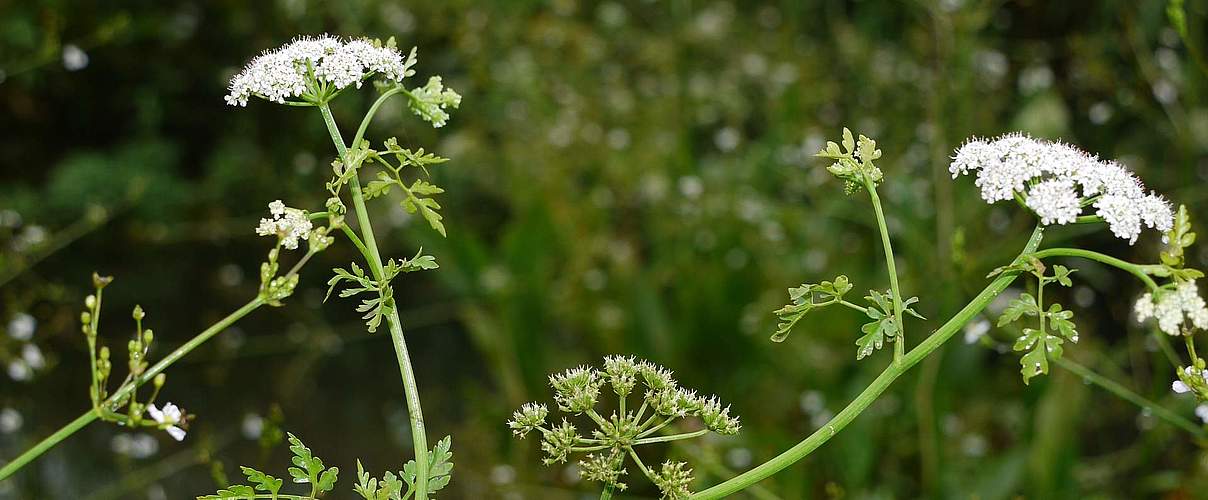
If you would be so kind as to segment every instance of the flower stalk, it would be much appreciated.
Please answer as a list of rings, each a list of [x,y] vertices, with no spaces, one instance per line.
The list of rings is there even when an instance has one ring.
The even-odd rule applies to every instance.
[[[913,349],[904,355],[900,363],[893,363],[878,376],[850,403],[829,421],[800,442],[772,459],[731,479],[693,495],[692,499],[710,499],[723,498],[742,490],[772,475],[804,458],[836,435],[867,408],[900,376],[938,348],[983,310],[1017,278],[1021,271],[1013,270],[1001,274],[942,326]],[[1025,256],[1036,251],[1043,237],[1043,227],[1037,226],[1015,262],[1021,262]]]
[[[426,433],[418,389],[408,350],[396,308],[392,308],[386,318],[404,387],[417,470],[428,471]],[[381,280],[384,276],[383,264],[365,203],[364,195],[358,177],[355,173],[349,177],[348,184],[363,243],[357,245],[365,258],[375,279]],[[354,170],[360,167],[348,156],[348,151],[327,102],[318,106],[335,147],[345,168]],[[363,120],[357,135],[358,139],[362,136],[369,121],[380,104],[392,94],[387,92],[378,99]],[[427,498],[427,474],[417,474],[415,489],[415,498]],[[357,244],[361,239],[353,239]],[[350,239],[356,236],[354,232]]]

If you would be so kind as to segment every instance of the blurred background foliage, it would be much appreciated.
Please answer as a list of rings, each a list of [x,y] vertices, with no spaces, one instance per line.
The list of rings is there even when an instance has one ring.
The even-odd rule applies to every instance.
[[[93,269],[118,277],[108,290],[102,335],[115,346],[134,328],[125,311],[142,303],[164,353],[254,295],[266,243],[251,231],[270,200],[321,210],[332,152],[318,113],[255,102],[240,110],[223,105],[226,80],[248,59],[301,33],[389,36],[420,49],[419,79],[439,73],[466,98],[447,128],[431,130],[393,101],[369,131],[453,158],[432,172],[443,187],[449,237],[443,240],[389,203],[379,204],[383,252],[407,257],[422,245],[442,266],[396,285],[432,438],[453,433],[456,469],[450,496],[458,498],[576,498],[594,495],[567,466],[540,467],[535,443],[513,440],[502,423],[520,402],[548,399],[544,375],[612,353],[634,353],[675,369],[682,381],[731,401],[746,426],[738,436],[662,450],[696,465],[699,488],[761,462],[796,442],[836,412],[889,361],[887,352],[857,364],[853,342],[861,319],[844,311],[823,311],[782,345],[767,341],[787,287],[847,273],[858,288],[886,287],[873,219],[863,198],[848,197],[811,154],[845,125],[880,141],[887,178],[884,192],[905,294],[920,296],[928,325],[913,328],[913,341],[957,310],[1021,246],[1032,220],[1014,206],[984,206],[968,180],[950,180],[947,156],[966,136],[1023,130],[1124,160],[1153,187],[1208,221],[1208,89],[1202,56],[1208,5],[1187,1],[1185,39],[1171,23],[1166,2],[930,1],[536,1],[19,1],[0,4],[0,322],[0,457],[12,457],[87,408],[87,353],[75,320]],[[1208,496],[1208,456],[1187,435],[1063,371],[1024,387],[1017,358],[994,333],[974,343],[955,340],[903,379],[854,424],[814,455],[761,484],[758,498],[1202,498]],[[373,470],[396,469],[411,455],[402,394],[387,336],[366,334],[348,303],[321,301],[329,268],[356,258],[343,242],[305,271],[299,291],[284,308],[258,312],[170,370],[165,396],[199,415],[186,442],[94,424],[0,486],[2,498],[183,498],[212,491],[245,464],[278,471],[286,460],[280,429],[296,432],[321,456],[344,469],[340,498],[348,497],[355,456]],[[1075,309],[1084,340],[1066,354],[1188,416],[1193,403],[1169,394],[1174,370],[1129,313],[1139,285],[1123,273],[1079,261],[1078,285],[1059,298]],[[1155,261],[1159,242],[1152,235],[1130,248],[1101,229],[1051,230],[1048,243],[1070,242],[1138,261]],[[336,117],[351,127],[373,96],[366,91],[335,102]],[[656,494],[644,481],[633,480],[634,496]],[[1205,250],[1190,265],[1208,265]]]

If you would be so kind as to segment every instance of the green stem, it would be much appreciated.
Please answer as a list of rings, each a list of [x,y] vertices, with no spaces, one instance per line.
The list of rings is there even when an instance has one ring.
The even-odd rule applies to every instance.
[[[704,435],[708,432],[708,429],[701,429],[697,431],[686,433],[667,435],[649,438],[638,439],[633,442],[633,445],[642,445],[661,442],[667,442],[692,438]]]
[[[257,297],[183,344],[150,368],[139,377],[140,383],[146,383],[190,352],[240,319],[263,305],[263,300]],[[6,479],[64,439],[98,418],[98,413],[91,409],[0,468],[0,481]],[[134,384],[127,383],[120,388],[101,406],[107,405],[109,401],[117,401],[127,397],[134,388]]]
[[[593,409],[588,409],[586,413],[589,417],[599,425],[603,427],[608,425],[608,422]]]
[[[1074,248],[1051,248],[1036,252],[1031,256],[1041,259],[1052,257],[1077,257],[1092,260],[1118,268],[1131,273],[1143,282],[1152,291],[1156,291],[1158,286],[1148,274],[1148,266],[1131,263],[1108,255],[1093,251]]]
[[[661,429],[672,423],[673,419],[672,417],[668,417],[668,418],[655,426],[639,433],[637,437],[642,438],[660,430]]]
[[[352,145],[354,146],[363,138],[369,124],[379,108],[383,103],[391,97],[401,92],[406,92],[405,88],[399,85],[381,94],[375,102],[371,106],[362,120],[353,138]]]
[[[391,309],[387,319],[405,392],[416,464],[415,498],[427,499],[428,463],[426,434],[417,385],[397,309]],[[349,177],[349,186],[357,219],[364,241],[364,251],[368,253],[369,259],[368,263],[375,278],[382,279],[383,273],[383,266],[357,174],[355,173]],[[343,139],[328,105],[324,102],[319,108],[332,139],[345,168],[359,168],[359,165],[352,165]],[[360,140],[369,121],[376,109],[391,93],[387,92],[375,102],[363,121],[353,144]]]
[[[1192,366],[1196,366],[1199,358],[1198,358],[1193,337],[1190,335],[1183,335]]]
[[[612,497],[613,489],[613,485],[610,484],[605,486],[600,496],[600,500],[610,500]]]
[[[913,349],[904,355],[901,363],[892,364],[875,379],[850,403],[826,424],[796,445],[768,461],[731,479],[693,495],[693,499],[714,499],[733,494],[774,474],[805,457],[833,437],[868,407],[901,375],[943,344],[985,308],[991,301],[1005,290],[1018,276],[1018,270],[1001,274],[950,319]],[[1015,263],[1037,249],[1043,235],[1043,227],[1037,226]]]
[[[636,453],[632,447],[627,447],[626,449],[643,474],[653,482],[655,482],[656,478],[655,474],[648,468]]]
[[[369,259],[369,254],[367,249],[364,244],[352,229],[346,224],[341,224],[341,228],[342,230],[354,245],[367,260]]]
[[[838,303],[849,308],[856,310],[862,313],[866,312],[867,308],[863,306],[847,301],[843,299],[839,299]]]
[[[1185,430],[1201,440],[1208,439],[1208,434],[1203,427],[1130,390],[1117,382],[1101,375],[1078,363],[1068,359],[1059,357],[1055,359],[1054,363],[1080,377],[1084,380],[1098,386],[1120,398],[1130,402],[1175,426]]]
[[[904,330],[903,303],[899,288],[894,255],[888,232],[887,226],[880,200],[873,182],[866,177],[865,186],[870,196],[871,201],[874,208],[886,261],[886,265],[889,276],[893,298],[894,316],[898,331],[894,349],[894,365],[900,365],[904,354]]]

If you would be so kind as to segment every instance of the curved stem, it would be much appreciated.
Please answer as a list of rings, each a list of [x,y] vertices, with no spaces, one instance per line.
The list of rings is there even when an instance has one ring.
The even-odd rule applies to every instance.
[[[774,474],[805,457],[833,437],[875,401],[893,381],[944,343],[985,308],[991,301],[1005,290],[1019,275],[1018,270],[1001,274],[942,326],[913,349],[904,355],[901,363],[892,364],[875,379],[850,403],[826,424],[796,445],[768,461],[731,479],[693,495],[693,499],[710,499],[721,498],[734,493]],[[1044,228],[1037,226],[1021,253],[1015,260],[1017,262],[1037,249],[1042,238]]]
[[[243,317],[265,304],[261,298],[257,297],[208,328],[173,351],[143,373],[139,379],[139,383],[146,383],[190,352]],[[85,413],[0,468],[0,481],[9,477],[24,466],[41,455],[64,439],[98,418],[97,411],[90,409]],[[127,383],[117,390],[102,406],[111,401],[118,401],[128,396],[133,391],[135,384]]]
[[[865,185],[870,197],[875,213],[885,256],[893,298],[894,316],[897,328],[897,337],[894,348],[894,365],[900,365],[904,354],[904,331],[903,302],[899,288],[894,255],[882,207],[874,183],[866,178]]]
[[[1156,291],[1158,286],[1148,274],[1148,266],[1131,263],[1108,255],[1093,251],[1075,248],[1050,248],[1036,252],[1031,255],[1039,259],[1051,257],[1077,257],[1092,260],[1124,270],[1132,274],[1142,281],[1152,291]]]
[[[416,464],[415,499],[428,499],[427,486],[429,471],[425,428],[417,385],[399,317],[396,308],[392,308],[387,319],[401,377],[403,382],[409,417]],[[357,174],[355,173],[349,177],[349,187],[359,227],[364,240],[364,250],[368,255],[368,264],[375,278],[382,279],[383,273],[383,266]],[[356,168],[360,166],[350,164],[347,148],[327,104],[321,104],[319,108],[332,139],[345,168]],[[380,97],[363,120],[357,135],[354,139],[354,144],[361,139],[371,117],[382,102],[392,94],[389,90]]]
[[[405,88],[399,85],[381,94],[375,102],[371,106],[362,120],[351,143],[354,147],[363,138],[369,124],[381,105],[392,96],[401,92],[405,92]]]
[[[1185,430],[1201,440],[1208,439],[1208,432],[1204,428],[1152,401],[1147,399],[1115,381],[1103,376],[1076,362],[1062,357],[1054,358],[1054,363],[1080,377],[1085,381],[1096,385],[1118,397],[1132,403],[1175,426]]]

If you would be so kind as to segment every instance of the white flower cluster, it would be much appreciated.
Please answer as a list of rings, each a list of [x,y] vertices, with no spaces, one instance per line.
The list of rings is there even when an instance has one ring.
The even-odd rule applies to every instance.
[[[291,250],[296,249],[300,240],[308,240],[313,225],[305,213],[299,209],[286,207],[281,200],[275,200],[268,205],[272,218],[262,218],[259,225],[256,229],[256,233],[262,236],[275,235],[280,237],[284,247]]]
[[[1184,368],[1184,374],[1188,380],[1192,380],[1194,385],[1196,382],[1195,377],[1200,377],[1205,384],[1208,384],[1208,369],[1200,370],[1197,371],[1194,367],[1189,366]],[[1182,380],[1177,380],[1172,383],[1172,391],[1178,394],[1184,394],[1192,391],[1192,387],[1190,386]]]
[[[147,411],[150,417],[164,430],[173,438],[178,441],[182,441],[186,435],[186,431],[177,425],[182,422],[183,414],[181,410],[174,404],[170,403],[166,403],[162,409],[157,408],[154,404],[148,406]]]
[[[1040,217],[1042,224],[1070,224],[1081,214],[1084,202],[1092,201],[1098,215],[1106,221],[1113,234],[1134,244],[1144,226],[1164,233],[1172,227],[1173,215],[1170,204],[1159,195],[1147,193],[1141,181],[1127,169],[1115,161],[1102,161],[1095,156],[1067,144],[1036,139],[1020,133],[1011,133],[992,139],[973,138],[957,149],[949,169],[954,178],[976,171],[976,185],[980,188],[982,198],[988,203],[1013,199],[1017,193],[1023,196],[1024,203]]]
[[[1208,329],[1208,307],[1198,293],[1198,287],[1195,281],[1187,281],[1178,284],[1175,290],[1166,292],[1155,301],[1151,293],[1144,294],[1135,304],[1134,308],[1138,321],[1143,322],[1150,318],[1156,318],[1160,329],[1170,335],[1180,335],[1183,324],[1188,321],[1198,329]]]
[[[322,82],[340,89],[353,85],[359,88],[366,77],[377,74],[396,82],[411,74],[410,67],[414,62],[414,51],[407,58],[394,47],[379,46],[366,39],[350,39],[346,41],[329,35],[316,37],[301,37],[279,48],[267,51],[250,62],[230,82],[229,94],[224,98],[229,105],[246,106],[249,98],[255,96],[274,102],[283,103],[289,98],[299,97],[307,92],[312,82]]]

